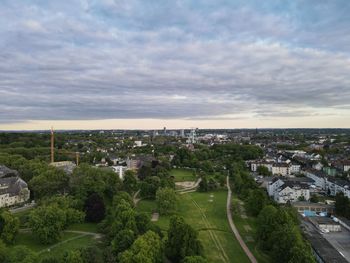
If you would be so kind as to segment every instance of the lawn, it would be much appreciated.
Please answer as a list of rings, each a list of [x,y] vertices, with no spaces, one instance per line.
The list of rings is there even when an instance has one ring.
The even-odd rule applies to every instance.
[[[53,244],[41,244],[37,238],[30,232],[20,232],[17,237],[14,246],[20,245],[27,247],[35,252],[39,253],[41,257],[49,254],[53,254],[58,255],[71,250],[86,247],[90,245],[97,244],[98,242],[93,235],[90,235],[82,233],[72,233],[67,231],[77,231],[90,232],[97,233],[97,224],[84,223],[82,224],[76,224],[69,227],[66,232],[63,233],[61,239],[57,243]]]
[[[209,262],[237,262],[244,263],[249,261],[238,243],[234,237],[229,227],[226,215],[226,205],[227,191],[216,191],[204,193],[195,192],[182,195],[179,195],[179,205],[177,214],[183,216],[187,222],[199,231],[199,237],[204,247],[204,252]],[[149,214],[156,209],[155,201],[141,200],[137,208],[140,211],[148,212]],[[160,216],[159,221],[155,223],[160,226],[164,230],[168,230],[169,220],[170,216]]]
[[[196,176],[193,175],[193,170],[189,169],[177,168],[179,169],[173,169],[170,171],[170,175],[174,177],[176,183],[177,182],[190,181],[194,181],[196,180]]]
[[[241,208],[244,203],[235,196],[233,196],[233,206],[234,208],[232,209],[233,213],[233,220],[239,232],[246,244],[250,250],[254,255],[258,261],[260,263],[266,263],[271,262],[270,258],[264,253],[259,249],[258,250],[257,245],[255,241],[256,225],[256,218],[250,216],[245,213],[244,213],[247,218],[242,218]]]

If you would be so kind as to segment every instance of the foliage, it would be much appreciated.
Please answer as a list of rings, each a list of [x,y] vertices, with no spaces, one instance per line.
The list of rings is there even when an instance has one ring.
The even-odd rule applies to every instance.
[[[19,219],[7,211],[3,211],[0,215],[0,237],[5,243],[9,244],[13,244],[19,229],[19,225],[20,225]]]
[[[112,200],[113,196],[122,186],[121,180],[117,177],[113,171],[105,170],[94,167],[84,164],[82,164],[74,170],[73,174],[71,175],[69,184],[71,189],[72,194],[79,200],[83,203],[85,203],[85,201],[92,193],[96,193],[104,199],[108,200]]]
[[[41,198],[63,193],[67,190],[69,177],[63,170],[57,169],[53,167],[50,167],[39,175],[32,178],[29,182],[29,186],[33,193],[36,198]]]
[[[339,193],[336,195],[335,202],[335,211],[337,215],[346,217],[346,218],[350,219],[350,201],[343,193]]]
[[[170,219],[170,223],[168,233],[168,237],[165,246],[165,252],[167,257],[173,262],[180,262],[188,256],[192,256],[201,255],[203,250],[202,246],[198,238],[198,232],[194,230],[191,226],[186,223],[182,217],[174,216]]]
[[[56,205],[51,205],[49,206],[45,206],[39,207],[34,210],[30,213],[29,224],[32,230],[33,234],[37,236],[42,243],[47,244],[56,242],[60,239],[62,230],[63,230],[66,223],[66,216],[65,212]]]
[[[183,263],[207,263],[207,260],[201,256],[189,256],[185,258],[182,262]]]
[[[257,167],[257,172],[259,175],[266,176],[271,176],[272,174],[268,169],[266,166],[263,166],[261,165]]]
[[[86,215],[86,221],[91,222],[99,222],[104,219],[105,215],[105,206],[104,201],[97,193],[93,193],[86,199],[85,203],[84,208]]]
[[[178,202],[177,198],[176,193],[173,189],[167,188],[159,188],[156,193],[156,199],[159,213],[163,215],[171,214],[175,212],[177,207],[177,202]]]
[[[137,190],[138,183],[137,181],[135,172],[131,170],[127,170],[125,173],[123,180],[123,187],[125,191],[131,194],[132,193]]]
[[[136,239],[132,246],[124,252],[120,254],[119,259],[119,263],[153,263],[162,262],[162,243],[160,238],[155,232],[149,231],[143,235]]]
[[[255,190],[251,190],[249,194],[246,202],[246,206],[247,210],[251,215],[256,216],[257,216],[267,203],[268,202],[267,197],[265,192],[264,192],[260,189],[253,189]]]

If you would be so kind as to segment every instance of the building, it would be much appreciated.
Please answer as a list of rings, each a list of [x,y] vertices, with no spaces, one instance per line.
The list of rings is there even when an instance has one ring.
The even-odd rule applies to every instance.
[[[282,178],[275,177],[267,186],[268,195],[273,198],[276,202],[280,203],[295,202],[301,199],[308,201],[310,198],[310,184],[299,180],[293,180]]]
[[[326,183],[326,190],[328,195],[334,196],[338,193],[343,193],[346,197],[350,198],[350,182],[346,180],[330,177],[328,177]]]
[[[291,205],[296,208],[299,213],[303,213],[304,215],[307,211],[309,213],[307,214],[312,214],[316,215],[316,213],[324,213],[333,215],[335,211],[335,207],[334,204],[326,204],[314,203],[303,201],[299,201],[301,202],[295,202]]]
[[[333,232],[340,232],[341,230],[341,226],[339,222],[336,222],[331,219],[332,218],[326,217],[310,217],[310,222],[313,224],[324,233]]]
[[[24,181],[18,176],[18,172],[10,169],[4,166],[0,166],[0,207],[7,207],[23,203],[29,200],[30,192],[27,185],[25,181]]]
[[[323,190],[326,190],[326,186],[327,176],[324,172],[313,169],[308,169],[304,171],[303,170],[303,174],[307,177],[313,179],[315,182],[315,186]]]
[[[290,174],[299,174],[301,170],[301,166],[300,164],[292,163],[290,165]]]
[[[290,175],[290,165],[287,163],[274,163],[272,166],[272,174],[275,175],[287,176]]]

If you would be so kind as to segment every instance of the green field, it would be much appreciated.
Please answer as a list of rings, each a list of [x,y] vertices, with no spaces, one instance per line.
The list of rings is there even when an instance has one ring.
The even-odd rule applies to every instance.
[[[249,261],[238,243],[234,237],[229,227],[226,215],[226,205],[227,191],[217,191],[213,192],[202,193],[196,192],[180,195],[179,206],[177,213],[185,218],[186,222],[190,224],[199,231],[199,237],[204,247],[204,252],[209,262],[237,262],[244,263]],[[156,205],[154,201],[142,200],[136,209],[149,213],[151,216],[151,211],[156,210]],[[167,230],[169,223],[169,216],[160,216],[159,221],[155,223],[163,229],[161,230]]]
[[[80,231],[92,233],[97,233],[97,224],[84,223],[82,224],[76,224],[69,227],[66,232],[63,233],[61,239],[57,243],[48,245],[42,244],[39,241],[29,230],[21,231],[18,235],[15,242],[14,246],[20,245],[25,246],[37,253],[41,256],[46,256],[44,255],[51,254],[58,255],[71,250],[86,247],[90,245],[97,244],[98,241],[93,234],[83,233],[73,233],[68,231]]]
[[[248,218],[242,218],[241,213],[242,215],[242,201],[240,201],[235,195],[232,202],[233,206],[232,212],[233,210],[233,220],[241,236],[250,250],[254,255],[258,261],[260,263],[266,263],[271,262],[270,258],[259,249],[258,250],[257,245],[255,241],[256,225],[256,218],[254,218],[244,213],[247,217]]]
[[[193,175],[193,170],[189,169],[185,169],[179,168],[177,169],[173,169],[170,171],[170,175],[174,177],[176,183],[177,182],[190,181],[194,181],[196,180],[196,176]]]

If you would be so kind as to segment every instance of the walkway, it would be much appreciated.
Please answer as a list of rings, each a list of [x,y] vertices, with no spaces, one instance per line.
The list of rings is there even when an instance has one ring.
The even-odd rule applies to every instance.
[[[232,217],[231,205],[232,203],[232,193],[229,182],[229,178],[227,175],[227,187],[228,191],[227,202],[227,217],[232,231],[239,243],[242,248],[249,259],[252,263],[257,263],[257,261],[256,259],[247,246],[240,235],[235,225],[234,224]]]

